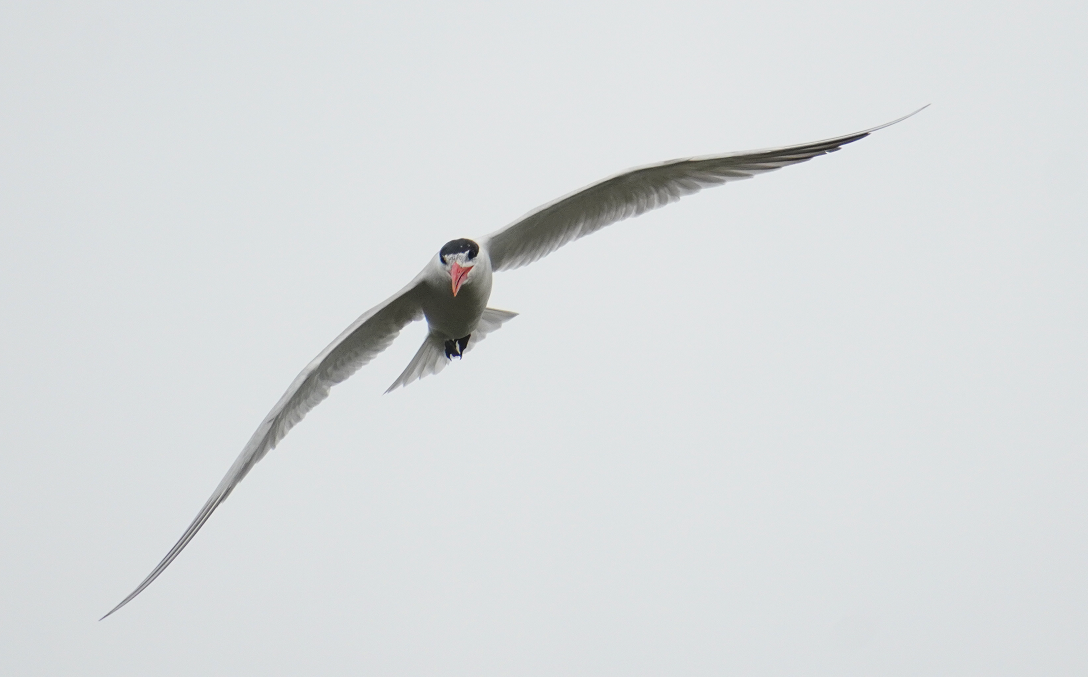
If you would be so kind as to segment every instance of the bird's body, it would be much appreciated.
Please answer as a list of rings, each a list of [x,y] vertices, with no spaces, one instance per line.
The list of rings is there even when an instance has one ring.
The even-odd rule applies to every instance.
[[[433,258],[424,271],[424,283],[428,291],[421,296],[423,313],[431,331],[442,335],[444,339],[453,340],[470,335],[475,329],[490,297],[493,281],[492,267],[488,253],[477,249],[471,260],[475,262],[470,266],[458,294],[454,296],[449,271],[440,257]],[[465,258],[472,252],[465,252]]]
[[[447,242],[408,285],[361,316],[304,368],[251,437],[242,452],[181,538],[139,586],[107,615],[112,614],[144,590],[172,562],[247,473],[287,432],[328,395],[330,388],[348,377],[392,343],[404,325],[425,318],[430,332],[411,361],[387,392],[442,370],[454,356],[459,357],[517,314],[487,307],[493,283],[493,273],[526,265],[570,242],[610,224],[665,205],[704,188],[751,177],[835,151],[895,122],[876,128],[823,141],[780,148],[676,160],[638,168],[609,177],[538,208],[504,228],[474,240],[463,238]]]

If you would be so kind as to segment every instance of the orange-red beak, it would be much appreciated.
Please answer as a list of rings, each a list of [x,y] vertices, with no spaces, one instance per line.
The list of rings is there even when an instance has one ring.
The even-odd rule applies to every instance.
[[[473,266],[463,267],[455,262],[451,264],[451,271],[452,291],[455,298]]]

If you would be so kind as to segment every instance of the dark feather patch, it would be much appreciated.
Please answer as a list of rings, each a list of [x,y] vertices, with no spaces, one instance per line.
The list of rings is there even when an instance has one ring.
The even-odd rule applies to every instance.
[[[446,257],[458,253],[467,253],[470,260],[475,259],[479,252],[479,245],[474,241],[464,238],[459,238],[446,243],[440,250],[440,259],[445,266],[446,262]]]

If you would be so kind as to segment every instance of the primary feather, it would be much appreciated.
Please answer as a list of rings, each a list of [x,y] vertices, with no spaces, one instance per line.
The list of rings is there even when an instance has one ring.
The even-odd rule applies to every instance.
[[[423,317],[417,296],[421,278],[417,278],[399,292],[360,317],[310,363],[298,376],[255,431],[234,463],[179,540],[138,587],[102,618],[108,617],[137,596],[160,575],[192,539],[215,510],[229,495],[233,489],[264,456],[311,410],[327,397],[332,386],[343,381],[389,346],[406,324]]]
[[[860,132],[815,142],[776,148],[673,160],[631,169],[589,185],[535,209],[516,221],[482,239],[481,244],[487,248],[495,271],[509,270],[529,264],[551,253],[566,244],[614,223],[666,205],[705,188],[748,178],[830,153],[917,113],[920,109],[903,118]]]

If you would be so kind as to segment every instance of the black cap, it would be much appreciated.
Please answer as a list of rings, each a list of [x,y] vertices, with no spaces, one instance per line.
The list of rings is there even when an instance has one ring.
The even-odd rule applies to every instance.
[[[459,253],[468,253],[468,259],[475,259],[479,252],[479,245],[474,241],[464,238],[460,238],[448,242],[440,249],[440,259],[445,265],[447,256]]]

